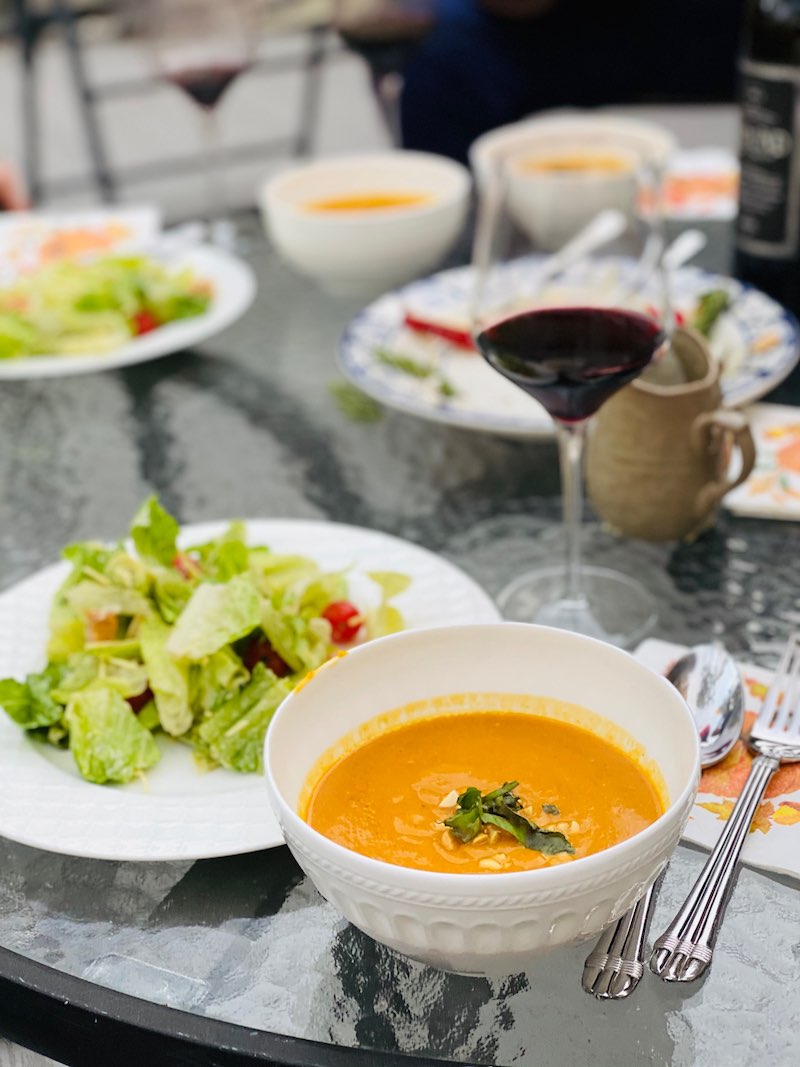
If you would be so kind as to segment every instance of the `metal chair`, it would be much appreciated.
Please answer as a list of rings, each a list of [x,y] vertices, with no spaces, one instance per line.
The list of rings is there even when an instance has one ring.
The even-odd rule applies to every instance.
[[[83,178],[46,183],[42,172],[40,114],[37,90],[37,50],[45,31],[52,28],[62,35],[77,96],[89,159],[91,180],[103,202],[112,202],[117,198],[120,179],[131,184],[163,175],[196,171],[197,159],[193,156],[137,165],[115,174],[104,140],[98,106],[106,99],[151,91],[159,83],[155,77],[114,81],[101,85],[93,85],[87,72],[79,25],[81,19],[99,15],[114,16],[116,4],[87,1],[86,6],[77,7],[69,0],[12,0],[13,26],[21,62],[24,171],[30,197],[34,204],[39,203],[52,191],[69,192],[86,185]],[[289,140],[264,141],[232,150],[229,155],[230,162],[279,153],[302,158],[310,153],[319,107],[322,68],[333,36],[327,19],[316,17],[300,30],[306,38],[305,54],[299,58],[293,56],[274,59],[260,66],[272,73],[300,69],[303,80],[296,134]],[[289,7],[285,0],[271,0],[270,8]]]

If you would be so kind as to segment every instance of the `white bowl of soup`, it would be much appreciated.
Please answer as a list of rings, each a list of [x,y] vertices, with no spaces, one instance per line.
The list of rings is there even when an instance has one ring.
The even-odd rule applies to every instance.
[[[258,196],[266,229],[276,249],[297,271],[315,280],[321,287],[334,294],[365,296],[376,294],[436,268],[457,240],[465,223],[471,185],[469,171],[462,165],[430,153],[396,151],[332,158],[293,168],[268,181]]]
[[[613,145],[591,147],[568,139],[555,145],[524,149],[510,156],[505,162],[510,212],[515,222],[539,249],[555,251],[592,220],[599,211],[610,208],[619,210],[632,221],[635,216],[640,159],[636,152]]]
[[[322,895],[368,936],[431,966],[472,975],[521,972],[535,955],[597,934],[632,905],[665,867],[688,818],[699,778],[699,750],[695,727],[683,699],[667,681],[617,648],[578,635],[526,624],[504,623],[406,632],[369,643],[327,664],[288,697],[273,718],[264,746],[268,793],[290,850]]]

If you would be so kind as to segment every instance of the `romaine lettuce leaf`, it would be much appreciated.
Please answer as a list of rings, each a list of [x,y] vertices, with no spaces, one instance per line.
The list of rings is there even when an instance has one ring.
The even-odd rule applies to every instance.
[[[224,647],[202,662],[192,666],[190,677],[190,703],[196,714],[204,715],[218,707],[249,679],[250,675],[237,654],[229,647]]]
[[[185,607],[191,596],[194,585],[174,570],[159,568],[153,572],[152,595],[162,619],[169,624],[174,623]]]
[[[268,602],[263,604],[261,616],[261,627],[275,650],[294,672],[303,672],[317,668],[327,659],[331,651],[330,638],[330,627],[326,620],[317,618],[307,619],[301,616],[289,614],[284,603],[277,605]]]
[[[156,764],[161,756],[152,734],[140,722],[123,697],[111,685],[98,685],[73,695],[66,707],[65,721],[69,731],[70,747],[82,776],[89,781],[99,784],[110,782],[125,783]]]
[[[173,736],[181,736],[192,727],[193,715],[189,705],[188,676],[186,667],[173,660],[167,651],[167,640],[172,630],[160,619],[153,615],[142,623],[139,634],[142,653],[150,688],[154,696],[160,723],[165,731]]]
[[[57,599],[52,606],[49,619],[50,633],[46,651],[49,662],[64,662],[72,655],[81,651],[85,647],[86,632],[85,621],[65,602]]]
[[[189,551],[191,556],[197,560],[204,576],[213,581],[224,582],[247,571],[249,567],[249,552],[246,540],[246,529],[243,523],[238,521],[231,524],[223,534],[214,540],[201,545],[193,546]]]
[[[52,691],[52,697],[65,706],[72,694],[85,688],[97,678],[100,667],[99,659],[91,654],[83,653],[71,656],[62,669],[61,676],[57,684]]]
[[[136,713],[139,723],[146,729],[152,732],[160,727],[160,720],[158,710],[154,700],[150,700]]]
[[[249,633],[258,626],[261,616],[261,599],[250,575],[242,573],[224,584],[201,584],[194,591],[185,609],[177,620],[167,643],[167,649],[174,658],[192,661],[201,660]]]
[[[368,577],[380,587],[382,596],[379,605],[366,613],[367,633],[369,638],[375,638],[398,632],[404,629],[405,623],[402,613],[389,601],[404,592],[411,583],[411,579],[406,575],[396,572],[374,571],[368,573]]]
[[[85,650],[94,657],[102,659],[110,658],[125,659],[140,659],[140,644],[138,638],[121,638],[114,640],[87,642]]]
[[[321,575],[305,585],[299,596],[299,612],[307,617],[320,616],[323,610],[331,603],[347,599],[348,593],[348,583],[344,572],[335,572]]]
[[[304,588],[321,573],[319,566],[313,561],[304,556],[275,553],[263,546],[249,549],[250,570],[258,578],[258,586],[265,595],[270,597],[289,589]]]
[[[65,592],[65,599],[74,612],[83,617],[90,613],[102,615],[131,616],[148,616],[151,611],[151,603],[148,598],[135,590],[112,585],[102,585],[89,580],[79,582]]]
[[[263,742],[267,727],[276,709],[291,690],[294,683],[289,679],[279,679],[262,664],[257,664],[247,685],[225,701],[217,711],[199,727],[197,733],[204,747],[217,762],[230,769],[245,773],[261,771]]]
[[[145,594],[149,592],[152,580],[149,568],[141,561],[120,548],[109,558],[103,575],[113,584],[125,588],[134,589]]]
[[[367,576],[381,588],[383,596],[386,600],[390,600],[406,591],[409,587],[411,583],[411,578],[404,574],[398,572],[382,571],[367,572]]]
[[[138,696],[145,692],[148,686],[148,678],[147,669],[143,663],[127,659],[110,657],[99,661],[98,677],[103,683],[112,687],[126,699]]]
[[[116,550],[100,542],[92,541],[74,543],[65,547],[61,553],[62,557],[73,564],[73,571],[68,582],[72,584],[89,574],[104,575],[110,559]]]
[[[43,671],[37,674],[29,674],[24,683],[11,678],[0,681],[0,704],[11,718],[25,729],[30,730],[53,725],[63,717],[64,709],[53,696],[53,689],[58,686],[62,673],[62,667],[50,663]]]
[[[170,566],[177,553],[176,541],[179,530],[178,523],[160,504],[156,496],[151,496],[141,507],[133,519],[130,534],[139,555],[145,562]]]

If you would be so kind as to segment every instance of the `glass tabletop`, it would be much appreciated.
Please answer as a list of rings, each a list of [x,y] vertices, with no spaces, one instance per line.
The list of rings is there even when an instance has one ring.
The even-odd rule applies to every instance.
[[[384,949],[347,924],[314,890],[285,849],[190,864],[103,863],[48,854],[0,839],[0,982],[31,987],[27,960],[35,963],[38,995],[64,1002],[75,997],[113,1028],[114,1022],[189,1035],[197,1062],[224,1063],[226,1055],[288,1063],[393,1063],[400,1054],[427,1060],[482,1064],[670,1065],[800,1061],[800,894],[793,883],[746,869],[741,873],[709,978],[697,986],[673,988],[646,975],[635,996],[625,1003],[597,1003],[580,990],[584,944],[535,961],[528,973],[494,981],[436,972]],[[421,422],[390,412],[372,424],[350,422],[330,398],[336,342],[358,303],[321,295],[278,263],[254,233],[250,257],[261,287],[255,306],[237,325],[198,350],[118,372],[61,380],[6,383],[0,393],[2,484],[0,499],[0,581],[4,587],[55,559],[62,545],[84,537],[117,538],[143,498],[154,490],[184,522],[241,516],[315,518],[350,522],[392,532],[443,554],[495,593],[521,569],[559,552],[558,471],[553,441],[510,441]],[[715,527],[691,544],[650,545],[616,539],[590,519],[585,530],[587,560],[624,569],[644,582],[660,602],[658,636],[686,644],[718,635],[739,658],[770,665],[782,640],[800,620],[800,526],[721,515]],[[703,862],[702,854],[681,846],[674,857],[659,896],[653,929],[665,925]],[[36,1020],[27,1030],[0,1005],[0,1030],[36,1045]],[[716,240],[706,252],[705,266],[724,270],[726,245]],[[782,389],[782,399],[800,403],[800,379]],[[292,1037],[276,1047],[268,1035]]]

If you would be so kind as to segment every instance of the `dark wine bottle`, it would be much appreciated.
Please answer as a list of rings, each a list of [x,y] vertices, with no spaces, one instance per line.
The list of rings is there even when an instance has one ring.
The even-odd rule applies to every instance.
[[[736,237],[736,275],[768,293],[800,315],[800,0],[749,0],[740,81],[741,122],[741,180]]]

